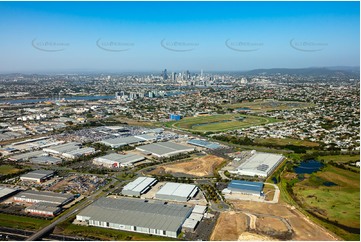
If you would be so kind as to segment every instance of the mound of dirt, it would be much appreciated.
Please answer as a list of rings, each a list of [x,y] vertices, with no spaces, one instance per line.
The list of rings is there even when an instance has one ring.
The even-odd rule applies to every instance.
[[[228,212],[222,212],[219,217],[217,221],[216,225],[210,238],[210,240],[215,241],[237,241],[241,234],[242,234],[246,231],[248,227],[247,224],[247,216],[242,213]]]

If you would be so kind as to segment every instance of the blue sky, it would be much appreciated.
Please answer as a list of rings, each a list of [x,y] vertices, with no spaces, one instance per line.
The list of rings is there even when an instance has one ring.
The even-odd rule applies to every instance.
[[[277,67],[296,68],[322,66],[359,66],[360,52],[360,9],[359,2],[0,2],[0,72],[24,72],[109,71],[155,71],[164,69],[173,70],[207,70],[211,71],[246,70],[260,68],[273,68]]]

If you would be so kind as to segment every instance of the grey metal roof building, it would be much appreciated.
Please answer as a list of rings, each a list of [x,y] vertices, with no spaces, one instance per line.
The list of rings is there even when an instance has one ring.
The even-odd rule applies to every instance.
[[[227,188],[222,191],[224,193],[240,193],[244,194],[251,195],[261,196],[264,184],[265,183],[259,182],[244,181],[238,180],[232,180],[229,184]]]
[[[62,162],[62,159],[56,157],[48,156],[40,156],[42,157],[31,158],[29,161],[29,162],[37,164],[57,164]]]
[[[187,142],[187,143],[193,145],[203,147],[209,149],[216,149],[221,147],[220,145],[216,143],[210,142],[203,140],[196,139],[192,139],[188,141]]]
[[[17,192],[19,190],[14,189],[1,186],[0,187],[0,200],[2,200],[9,197],[13,194]]]
[[[189,152],[194,151],[193,147],[183,145],[171,142],[158,142],[160,143],[155,143],[136,147],[136,149],[145,153],[151,154],[158,157],[167,157],[175,155],[182,153],[186,153]]]
[[[133,154],[122,155],[114,153],[103,156],[95,158],[93,161],[93,163],[98,165],[102,165],[106,167],[121,167],[130,166],[137,162],[144,160],[145,160],[145,157],[139,155]]]
[[[43,151],[50,153],[59,154],[65,153],[78,149],[80,149],[80,143],[73,142],[69,142],[69,143],[59,145],[48,147],[43,149]]]
[[[137,179],[129,183],[123,188],[122,193],[123,195],[132,196],[139,196],[144,193],[148,191],[150,188],[152,186],[157,183],[157,180],[155,178],[145,177],[138,177]]]
[[[198,220],[190,219],[192,218],[187,218],[184,223],[182,227],[184,231],[194,232],[194,231],[196,228],[199,222]]]
[[[128,136],[130,137],[125,137],[106,139],[99,142],[103,144],[109,146],[113,148],[117,148],[123,146],[131,144],[141,143],[147,141],[147,139],[142,137]]]
[[[101,198],[91,205],[82,210],[76,217],[77,220],[82,221],[86,221],[89,225],[93,226],[109,228],[163,236],[176,238],[180,232],[182,224],[191,213],[193,208],[187,206],[172,204],[167,204],[152,200],[146,200],[123,198],[118,199],[108,198]]]
[[[31,158],[36,157],[40,157],[44,155],[46,155],[47,154],[43,151],[31,151],[33,152],[28,152],[15,155],[12,156],[8,158],[9,160],[18,161],[26,161],[30,159]]]
[[[190,199],[195,196],[198,191],[199,190],[197,186],[188,184],[176,183],[171,182],[167,182],[155,195],[155,198],[165,200],[169,200],[186,202]]]
[[[35,170],[37,171],[32,171],[23,175],[20,176],[20,180],[23,181],[31,181],[38,182],[38,183],[42,182],[51,177],[54,175],[54,171],[50,170]]]
[[[137,138],[136,138],[133,136],[128,136],[130,137],[126,137],[114,138],[102,140],[101,143],[106,144],[104,145],[112,146],[110,147],[115,148],[123,146],[130,144],[141,142],[144,140]]]
[[[253,155],[233,171],[228,171],[231,173],[242,175],[253,176],[268,177],[278,165],[282,162],[285,157],[283,155],[277,154],[259,152],[255,152]]]
[[[40,202],[38,203],[36,203],[26,208],[25,211],[31,214],[45,216],[50,216],[52,217],[59,213],[61,210],[61,208],[56,206],[53,204],[52,204]]]
[[[74,195],[70,194],[63,194],[51,192],[47,192],[39,191],[27,190],[29,191],[24,191],[14,196],[14,201],[16,202],[37,203],[42,202],[51,204],[55,204],[57,206],[61,206],[66,204],[74,199]]]
[[[74,159],[81,156],[86,155],[87,155],[95,153],[95,149],[91,147],[83,147],[85,148],[78,149],[63,153],[62,156],[67,158]]]

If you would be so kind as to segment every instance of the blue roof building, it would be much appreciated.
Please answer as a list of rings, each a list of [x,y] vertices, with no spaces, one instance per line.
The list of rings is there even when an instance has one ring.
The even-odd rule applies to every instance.
[[[182,116],[181,118],[181,115],[175,114],[171,114],[170,116],[170,120],[174,120],[177,121],[181,120]]]
[[[210,149],[217,149],[221,147],[220,145],[215,143],[202,140],[196,139],[192,139],[188,141],[187,142],[187,143],[193,145],[202,147]]]
[[[264,183],[260,182],[255,182],[236,180],[232,180],[229,184],[227,188],[222,191],[225,193],[241,193],[249,195],[253,195],[262,196],[263,194],[262,190],[263,190]]]

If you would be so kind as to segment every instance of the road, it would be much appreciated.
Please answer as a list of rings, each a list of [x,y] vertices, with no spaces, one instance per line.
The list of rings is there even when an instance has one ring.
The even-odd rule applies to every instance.
[[[275,189],[275,193],[272,201],[265,201],[263,202],[270,203],[278,203],[280,194],[280,190],[276,184],[270,183],[263,183],[265,184],[273,186]]]
[[[55,228],[55,226],[62,222],[63,222],[78,212],[91,204],[99,198],[98,196],[101,194],[102,190],[106,189],[117,181],[116,179],[112,179],[112,180],[108,185],[101,189],[100,189],[96,192],[90,196],[86,198],[81,202],[68,210],[65,214],[59,216],[57,219],[47,226],[43,228],[26,239],[26,241],[34,241],[38,240],[45,235]]]

